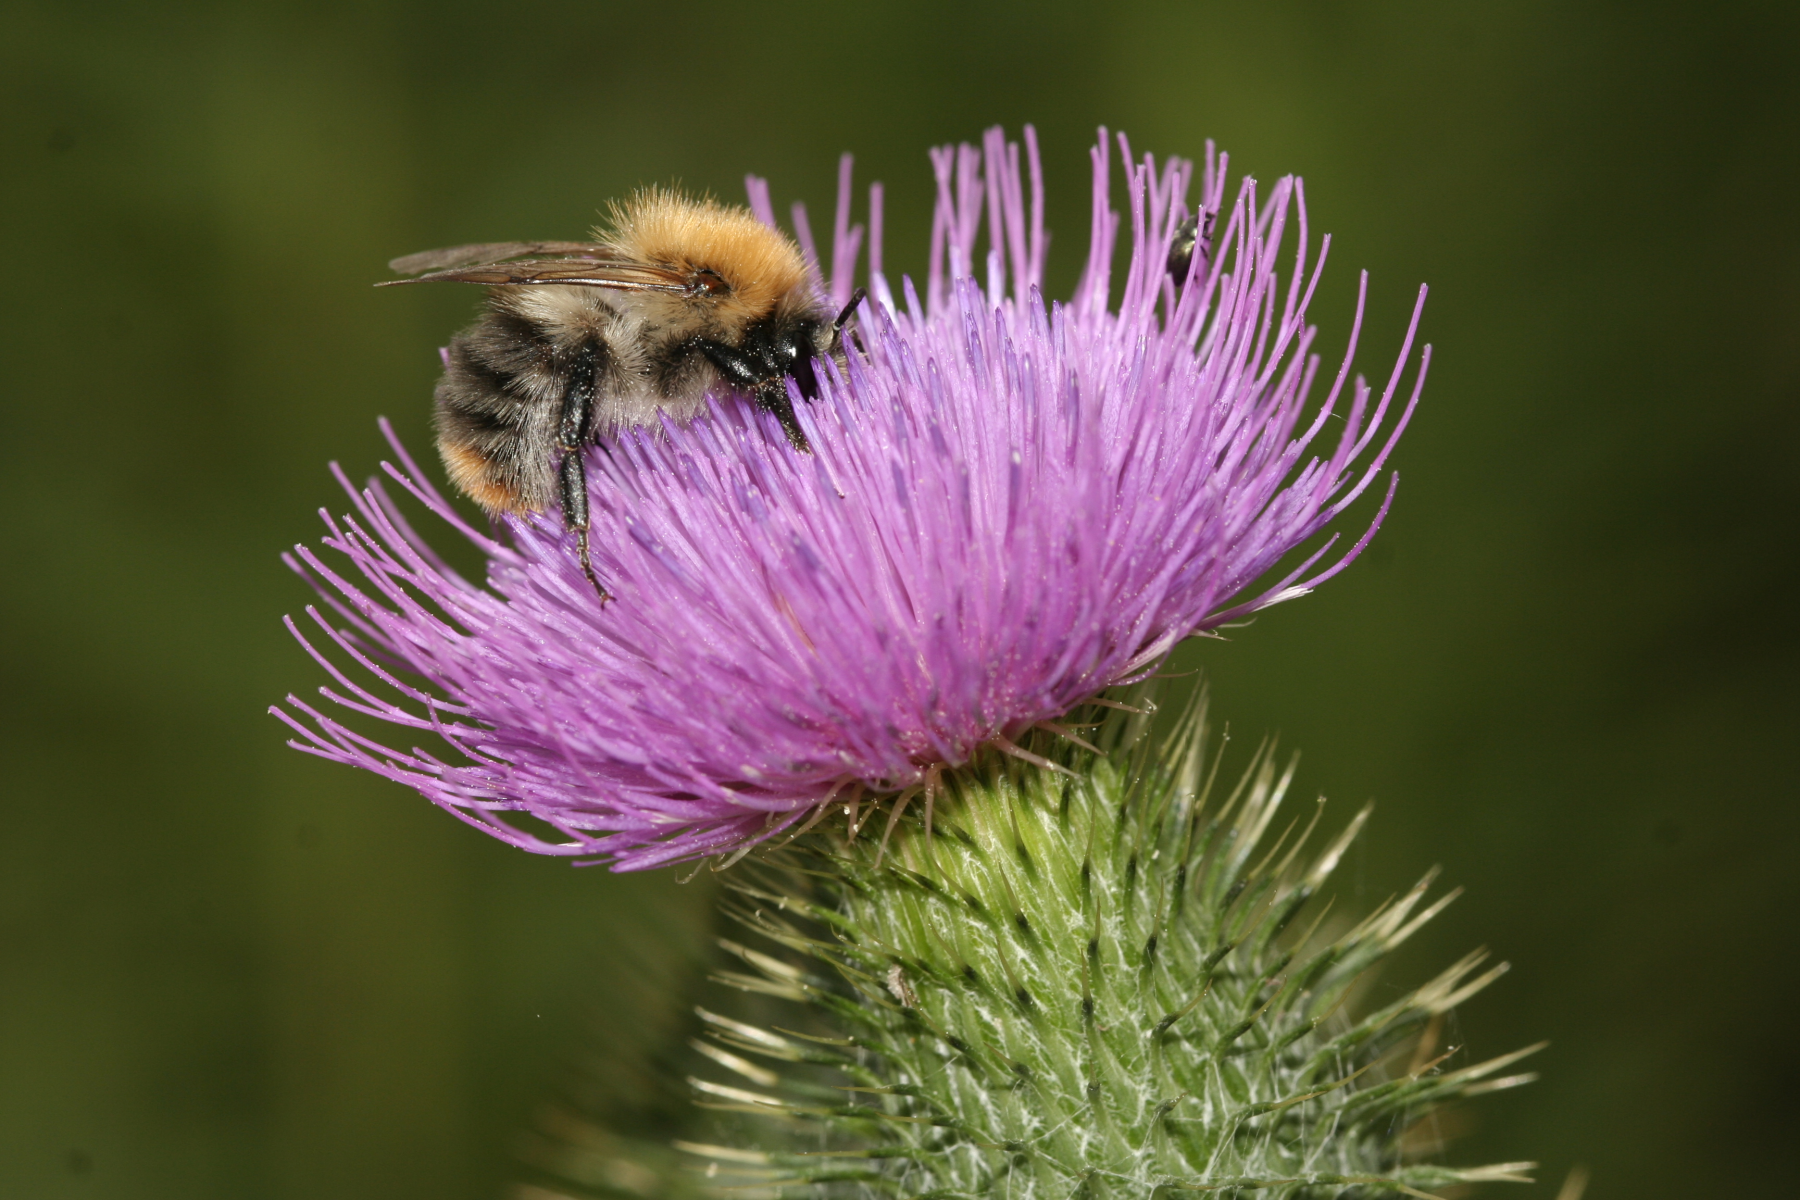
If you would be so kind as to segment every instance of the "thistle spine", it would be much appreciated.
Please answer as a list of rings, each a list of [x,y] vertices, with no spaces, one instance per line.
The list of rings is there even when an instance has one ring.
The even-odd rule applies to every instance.
[[[1526,1163],[1458,1169],[1408,1161],[1404,1131],[1445,1101],[1530,1080],[1501,1073],[1534,1048],[1448,1071],[1433,1050],[1440,1017],[1504,973],[1477,951],[1395,1002],[1351,1018],[1355,981],[1456,898],[1453,892],[1426,903],[1436,872],[1345,929],[1316,898],[1369,815],[1366,808],[1316,854],[1305,852],[1323,806],[1275,831],[1294,773],[1265,745],[1228,793],[1207,753],[1203,704],[1197,704],[1160,743],[1148,736],[1148,711],[1084,710],[1099,727],[1088,749],[1061,732],[1034,736],[1030,761],[996,753],[942,779],[930,813],[895,797],[888,837],[842,841],[818,833],[729,877],[731,915],[775,952],[727,941],[742,966],[719,981],[797,1007],[792,1017],[764,1026],[704,1010],[706,1054],[729,1078],[694,1078],[697,1102],[722,1114],[753,1117],[722,1144],[686,1142],[714,1186],[780,1196],[1140,1197],[1167,1190],[1288,1196],[1419,1195],[1450,1184],[1523,1179]]]

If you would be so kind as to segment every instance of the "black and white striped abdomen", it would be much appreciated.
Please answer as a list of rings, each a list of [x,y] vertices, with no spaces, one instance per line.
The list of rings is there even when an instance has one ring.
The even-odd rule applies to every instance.
[[[628,297],[585,287],[494,288],[481,320],[450,343],[446,372],[435,391],[438,443],[453,484],[490,510],[542,510],[555,498],[558,423],[571,372],[586,347],[594,348],[595,394],[584,441],[653,422],[661,409],[683,421],[697,415],[716,375],[703,358],[678,352],[672,330],[665,334]]]

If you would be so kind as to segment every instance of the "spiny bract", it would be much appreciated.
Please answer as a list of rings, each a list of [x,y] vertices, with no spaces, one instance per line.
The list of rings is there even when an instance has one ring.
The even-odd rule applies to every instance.
[[[1454,897],[1425,902],[1432,875],[1354,924],[1309,904],[1367,817],[1366,809],[1320,853],[1302,849],[1320,814],[1301,814],[1271,837],[1291,777],[1264,747],[1236,789],[1216,794],[1198,706],[1155,754],[1142,716],[1106,715],[1093,750],[1038,748],[1061,761],[1043,768],[996,755],[946,779],[930,819],[917,804],[895,824],[875,816],[850,847],[820,838],[730,875],[739,921],[775,945],[776,954],[727,943],[749,969],[723,981],[811,1009],[765,1027],[702,1010],[717,1061],[735,1077],[692,1080],[703,1106],[757,1115],[742,1146],[689,1144],[715,1186],[773,1195],[1147,1197],[1165,1189],[1300,1197],[1407,1194],[1458,1182],[1522,1179],[1522,1162],[1462,1170],[1411,1162],[1402,1147],[1407,1131],[1445,1100],[1526,1081],[1500,1073],[1530,1050],[1447,1071],[1435,1055],[1440,1016],[1504,972],[1476,952],[1404,997],[1353,1018],[1345,1014],[1356,981]]]

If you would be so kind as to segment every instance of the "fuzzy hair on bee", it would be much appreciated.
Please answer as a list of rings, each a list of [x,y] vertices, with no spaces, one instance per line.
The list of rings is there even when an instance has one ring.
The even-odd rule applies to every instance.
[[[654,187],[612,206],[611,223],[590,242],[485,243],[424,252],[391,261],[392,271],[415,277],[386,283],[466,282],[490,288],[481,318],[451,342],[435,397],[436,440],[452,484],[491,513],[542,511],[559,501],[566,528],[576,534],[582,570],[605,597],[589,563],[587,488],[581,448],[666,413],[683,422],[701,414],[708,392],[722,383],[743,391],[777,418],[796,452],[809,450],[793,408],[789,384],[806,400],[818,395],[818,362],[843,356],[843,328],[864,295],[860,289],[836,318],[818,302],[802,253],[792,241],[745,209]]]

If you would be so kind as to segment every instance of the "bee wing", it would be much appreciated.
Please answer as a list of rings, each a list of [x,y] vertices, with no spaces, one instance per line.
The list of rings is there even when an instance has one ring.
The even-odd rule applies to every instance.
[[[706,286],[689,280],[685,275],[659,267],[632,263],[612,263],[580,258],[529,259],[477,265],[429,272],[412,279],[383,281],[378,286],[432,282],[465,282],[491,286],[548,285],[597,287],[620,291],[697,295],[707,291]]]
[[[617,252],[604,244],[573,242],[539,241],[528,242],[478,243],[426,251],[394,259],[387,266],[397,274],[413,275],[455,268],[498,263],[510,259],[551,255],[570,255],[599,260],[615,260]]]

